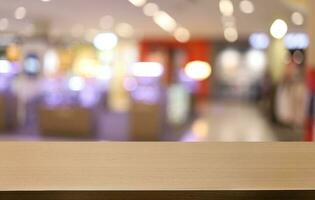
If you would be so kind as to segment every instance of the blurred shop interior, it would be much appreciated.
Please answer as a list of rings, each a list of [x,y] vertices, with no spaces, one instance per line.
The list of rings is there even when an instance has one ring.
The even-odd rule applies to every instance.
[[[314,65],[315,15],[315,1],[298,0],[88,0],[0,0],[0,140],[57,141],[181,141],[189,142],[210,141],[243,141],[247,142],[270,141],[313,141],[314,130],[315,73],[310,66]]]

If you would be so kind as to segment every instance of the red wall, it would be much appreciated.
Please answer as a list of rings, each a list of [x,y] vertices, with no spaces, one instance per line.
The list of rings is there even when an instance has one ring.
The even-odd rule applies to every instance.
[[[210,62],[212,58],[212,54],[211,43],[207,40],[193,40],[189,42],[185,43],[179,43],[175,41],[165,40],[142,40],[139,45],[140,55],[140,61],[148,61],[148,56],[152,48],[156,48],[158,47],[168,49],[175,49],[173,48],[181,49],[185,51],[187,56],[186,63],[191,62],[189,61],[199,60],[203,61]],[[199,100],[204,100],[208,98],[210,94],[210,80],[206,80],[198,83],[198,87],[196,93]],[[165,67],[167,79],[169,82],[171,79],[171,75],[169,72],[171,67],[169,63],[169,65]]]

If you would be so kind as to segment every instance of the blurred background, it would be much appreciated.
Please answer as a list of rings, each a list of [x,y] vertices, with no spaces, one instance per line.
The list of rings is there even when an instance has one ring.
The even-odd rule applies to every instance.
[[[244,141],[248,142],[267,141],[312,141],[314,133],[315,49],[315,1],[297,0],[118,0],[0,0],[0,140],[57,140],[135,141],[183,141],[187,142],[206,141]]]

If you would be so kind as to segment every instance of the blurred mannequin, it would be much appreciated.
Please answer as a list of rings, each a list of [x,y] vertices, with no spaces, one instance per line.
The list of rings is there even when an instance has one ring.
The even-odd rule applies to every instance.
[[[304,82],[303,74],[298,65],[292,61],[286,66],[285,74],[283,82],[277,90],[276,104],[277,112],[276,110],[278,120],[282,123],[292,126],[297,127],[302,127],[304,123],[305,119],[306,107],[306,93],[307,89]]]

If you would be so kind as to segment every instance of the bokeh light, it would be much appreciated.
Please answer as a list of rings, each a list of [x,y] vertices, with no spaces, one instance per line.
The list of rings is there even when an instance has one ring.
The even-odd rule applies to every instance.
[[[266,68],[267,62],[266,54],[262,51],[258,50],[251,50],[246,53],[245,58],[247,67],[254,73],[257,74],[263,74]]]
[[[293,23],[294,24],[298,26],[300,26],[304,24],[304,16],[299,12],[294,12],[293,14],[292,12],[291,19]]]
[[[179,27],[175,30],[174,35],[175,39],[179,42],[184,43],[189,41],[191,36],[190,35],[189,29],[188,31],[187,29],[182,27]]]
[[[146,5],[147,0],[128,0],[129,2],[133,4],[133,5],[137,7],[142,7],[145,3]]]
[[[143,7],[143,11],[145,15],[151,17],[155,15],[159,10],[159,6],[157,4],[153,3],[148,3]]]
[[[236,29],[236,28],[233,27],[229,27],[224,30],[224,35],[225,39],[229,42],[234,42],[238,40],[238,33]]]
[[[249,38],[249,42],[252,48],[257,49],[264,49],[268,48],[269,44],[270,44],[270,40],[269,36],[265,33],[254,33],[252,34],[251,34]]]
[[[96,36],[93,41],[94,46],[99,50],[103,51],[106,50],[110,50],[116,47],[116,46],[118,42],[118,37],[113,33],[101,33],[97,35]]]
[[[306,49],[309,45],[309,38],[307,34],[303,33],[288,33],[285,37],[284,39],[286,47],[289,49]]]
[[[185,72],[188,77],[192,79],[197,81],[201,81],[206,79],[209,78],[212,72],[212,70],[210,64],[206,62],[202,61],[191,61],[193,62],[189,62],[185,67]]]
[[[68,82],[68,86],[70,90],[75,91],[80,91],[84,89],[85,87],[85,81],[82,77],[76,76],[75,77],[71,77]]]
[[[14,14],[16,19],[19,20],[24,19],[26,16],[26,12],[27,12],[25,7],[21,6],[22,7],[19,7],[16,9]]]
[[[153,17],[154,22],[158,25],[164,30],[168,32],[173,32],[175,29],[177,25],[176,21],[167,13],[163,11],[158,11]]]
[[[286,22],[284,20],[280,19],[276,19],[271,26],[270,31],[271,35],[275,38],[278,39],[282,39],[286,34],[288,30],[288,26]]]
[[[129,38],[133,36],[134,34],[134,29],[130,24],[126,23],[121,23],[117,25],[115,29],[116,33],[121,37],[124,38]]]
[[[240,3],[240,9],[243,13],[247,14],[251,14],[255,11],[255,7],[252,1],[248,0],[242,0]]]
[[[232,16],[234,13],[234,9],[233,2],[230,0],[220,0],[219,6],[221,14],[225,16]]]
[[[164,70],[163,66],[159,63],[155,62],[137,62],[132,65],[130,71],[131,69],[131,74],[136,77],[159,77],[163,75]]]
[[[0,74],[6,74],[10,72],[10,67],[11,69],[10,62],[8,60],[0,59]]]

